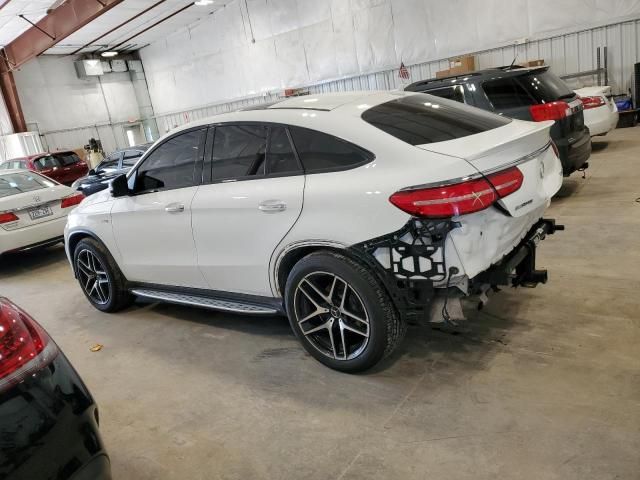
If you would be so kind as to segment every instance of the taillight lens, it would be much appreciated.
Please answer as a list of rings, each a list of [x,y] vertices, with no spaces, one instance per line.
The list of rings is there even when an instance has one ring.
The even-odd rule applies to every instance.
[[[571,114],[571,107],[569,107],[568,103],[563,101],[556,101],[547,103],[532,105],[529,107],[531,116],[534,121],[559,120],[564,118]]]
[[[0,224],[10,223],[11,222],[19,220],[19,218],[12,212],[3,212],[5,213],[0,213]]]
[[[476,179],[450,185],[445,185],[438,187],[400,191],[393,194],[389,199],[392,204],[411,215],[429,218],[445,218],[477,212],[487,208],[498,200],[516,191],[521,187],[523,180],[523,175],[517,167],[514,167],[489,175],[484,178]]]
[[[584,107],[584,109],[588,109],[595,108],[605,105],[605,101],[602,97],[598,96],[587,96],[583,97],[580,97]]]
[[[77,205],[82,202],[82,200],[86,197],[81,193],[77,193],[66,197],[62,199],[61,204],[61,208],[68,208]]]
[[[57,353],[57,348],[43,328],[25,312],[7,299],[0,297],[0,392],[23,380],[48,365]]]

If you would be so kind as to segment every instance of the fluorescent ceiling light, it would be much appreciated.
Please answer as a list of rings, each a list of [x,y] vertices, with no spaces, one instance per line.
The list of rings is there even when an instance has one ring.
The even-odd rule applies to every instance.
[[[116,51],[104,51],[106,52],[102,52],[101,55],[103,57],[113,57],[118,55],[118,52]]]
[[[210,5],[214,3],[214,0],[198,0],[194,2],[196,6],[206,6]]]

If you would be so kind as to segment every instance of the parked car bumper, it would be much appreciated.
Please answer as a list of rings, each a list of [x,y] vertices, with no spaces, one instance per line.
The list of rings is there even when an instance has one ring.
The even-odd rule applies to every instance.
[[[569,139],[565,138],[553,139],[558,149],[563,169],[563,175],[567,176],[577,170],[588,166],[587,162],[590,156],[592,147],[591,142],[591,135],[588,128],[585,128],[582,133],[577,138]]]
[[[52,479],[93,480],[111,480],[110,463],[98,430],[98,412],[96,404],[83,382],[63,354],[59,352],[55,358],[47,367],[0,395],[0,423],[2,427],[0,438],[0,478],[10,478],[14,480]]]
[[[616,127],[619,117],[617,109],[613,112],[608,105],[603,105],[603,106],[596,108],[585,110],[584,115],[585,124],[588,126],[591,136],[605,135]]]
[[[64,216],[49,221],[14,230],[5,230],[0,228],[0,254],[33,248],[61,242],[67,218]]]

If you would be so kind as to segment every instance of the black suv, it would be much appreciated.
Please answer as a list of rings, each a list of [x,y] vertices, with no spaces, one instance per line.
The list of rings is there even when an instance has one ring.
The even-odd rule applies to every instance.
[[[521,120],[535,121],[554,120],[555,123],[551,129],[551,136],[557,148],[565,177],[579,169],[584,169],[588,167],[587,161],[591,152],[591,143],[589,129],[584,125],[583,106],[578,96],[559,78],[549,71],[549,66],[526,68],[516,66],[511,66],[483,70],[455,76],[419,81],[407,86],[405,90],[425,93],[454,100]]]
[[[90,195],[107,188],[110,181],[114,178],[129,171],[144,153],[148,150],[152,143],[148,143],[114,151],[95,167],[89,171],[87,176],[80,178],[73,183],[71,187],[81,192],[86,196]]]

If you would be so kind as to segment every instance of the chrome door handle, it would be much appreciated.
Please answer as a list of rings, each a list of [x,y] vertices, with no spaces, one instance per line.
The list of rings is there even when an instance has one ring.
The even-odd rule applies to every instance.
[[[184,212],[185,208],[183,204],[173,203],[171,204],[170,204],[165,207],[165,211],[169,213],[179,213]]]
[[[259,210],[267,213],[272,212],[281,212],[286,210],[286,203],[280,200],[268,200],[260,203],[258,207]]]

